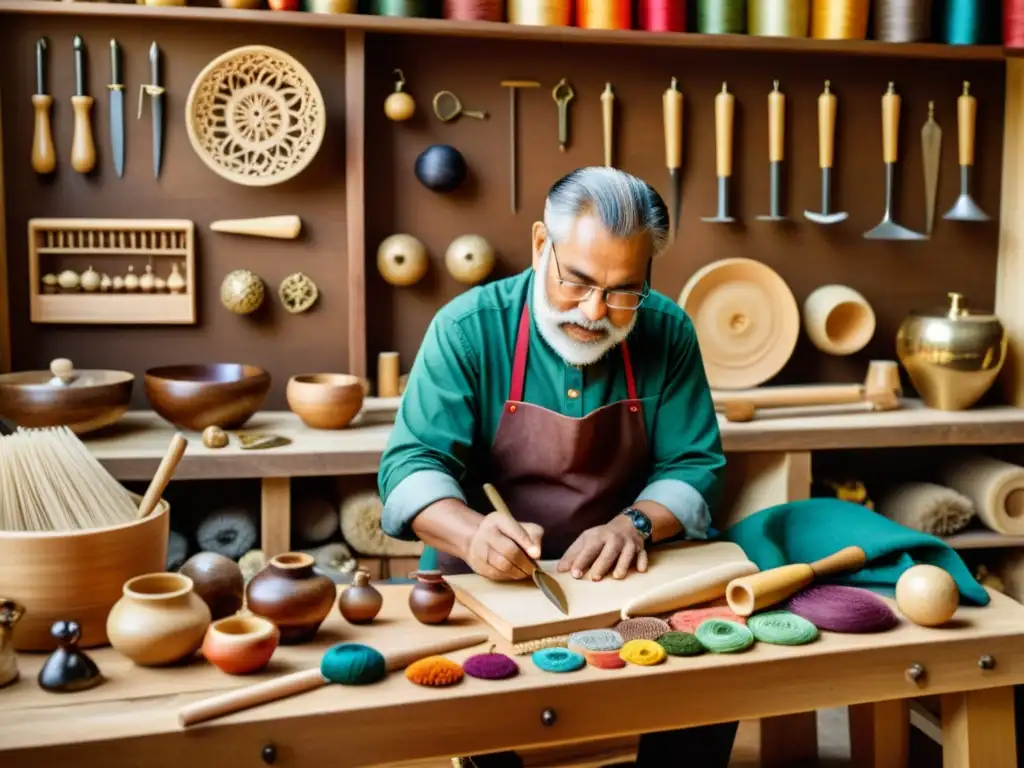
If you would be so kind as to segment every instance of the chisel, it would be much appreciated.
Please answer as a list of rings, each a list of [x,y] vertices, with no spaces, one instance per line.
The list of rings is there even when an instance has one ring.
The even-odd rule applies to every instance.
[[[768,97],[769,137],[770,185],[770,213],[766,215],[758,215],[757,220],[777,222],[787,220],[781,212],[781,186],[782,166],[784,158],[785,110],[785,97],[779,89],[779,80],[774,80],[773,88]]]
[[[678,230],[682,199],[681,194],[682,180],[681,176],[682,150],[683,94],[679,91],[677,78],[672,77],[669,88],[663,93],[663,115],[665,140],[666,165],[668,170],[670,186],[670,213],[672,217],[672,239],[674,240]]]
[[[116,40],[110,39],[110,83],[108,84],[109,98],[110,135],[112,156],[116,173],[119,177],[123,177],[125,152],[124,113],[124,85],[122,76],[121,57],[121,50]]]
[[[72,143],[71,164],[74,170],[83,174],[89,173],[95,166],[96,155],[91,120],[91,114],[94,98],[86,94],[85,57],[85,46],[81,36],[76,35],[73,41],[75,68],[75,94],[71,99],[74,115],[73,139]]]
[[[164,96],[165,90],[160,83],[161,79],[160,61],[161,51],[154,41],[149,49],[149,58],[151,73],[151,83],[140,85],[140,95],[137,119],[141,119],[143,106],[144,96],[148,95],[151,99],[152,135],[153,143],[153,162],[154,178],[159,178],[162,162],[162,152],[164,121]]]
[[[55,170],[56,160],[50,117],[50,110],[53,99],[46,91],[46,54],[48,46],[47,38],[38,38],[36,45],[36,92],[32,97],[35,115],[31,161],[33,169],[39,174],[47,174]]]
[[[989,221],[989,216],[983,212],[970,195],[970,177],[974,162],[976,113],[977,109],[976,98],[970,94],[970,83],[964,81],[962,94],[958,99],[958,140],[960,175],[960,194],[952,207],[943,217],[948,220],[971,221]]]
[[[819,165],[821,176],[821,212],[805,210],[804,214],[807,219],[817,224],[830,225],[844,221],[848,216],[848,212],[833,212],[831,208],[831,174],[834,164],[834,147],[837,104],[837,97],[831,92],[830,81],[825,81],[824,90],[818,100],[818,143]]]
[[[713,217],[703,217],[702,221],[709,223],[731,223],[736,220],[729,215],[729,181],[732,174],[733,157],[732,150],[734,123],[735,97],[728,90],[727,83],[723,83],[721,92],[715,97],[716,150],[716,173],[718,184],[717,214]]]

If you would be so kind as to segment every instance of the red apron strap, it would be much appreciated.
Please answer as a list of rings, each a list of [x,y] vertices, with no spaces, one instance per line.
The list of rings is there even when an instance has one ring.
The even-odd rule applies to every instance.
[[[513,366],[508,400],[514,402],[521,402],[523,397],[527,358],[530,336],[530,316],[528,303],[524,304],[519,324],[513,360]]]
[[[624,339],[621,345],[622,355],[626,380],[628,396],[629,400],[637,400],[637,394],[631,359],[627,344]]]

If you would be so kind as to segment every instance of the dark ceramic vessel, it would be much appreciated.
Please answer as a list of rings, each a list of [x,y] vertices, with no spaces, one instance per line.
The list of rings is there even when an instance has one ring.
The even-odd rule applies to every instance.
[[[409,594],[409,606],[416,619],[425,624],[441,624],[447,620],[453,608],[455,600],[455,593],[438,570],[416,571],[413,575],[417,582]]]
[[[296,644],[311,640],[334,605],[336,594],[336,588],[332,580],[314,572],[315,559],[306,553],[286,553],[271,559],[265,568],[250,581],[246,589],[247,606],[252,613],[267,619],[277,625],[281,633],[281,644]]]
[[[224,363],[217,364],[177,365],[154,368],[145,371],[144,386],[147,399],[155,412],[169,422],[184,429],[200,432],[209,426],[218,426],[226,430],[240,428],[263,405],[271,386],[271,378],[268,372],[256,366]]]
[[[342,592],[338,600],[339,609],[344,618],[353,624],[362,624],[371,622],[378,614],[383,604],[383,598],[381,594],[370,582],[370,575],[368,571],[359,568],[353,578],[353,583]]]
[[[212,552],[200,552],[189,559],[179,568],[180,573],[192,579],[195,591],[206,603],[211,612],[212,620],[216,620],[233,615],[242,608],[245,584],[241,570],[237,563],[224,555]]]
[[[48,658],[38,673],[38,684],[45,690],[58,693],[76,692],[86,690],[102,683],[104,678],[97,666],[90,657],[76,647],[81,635],[81,629],[75,621],[58,621],[52,626],[51,633],[60,645]]]

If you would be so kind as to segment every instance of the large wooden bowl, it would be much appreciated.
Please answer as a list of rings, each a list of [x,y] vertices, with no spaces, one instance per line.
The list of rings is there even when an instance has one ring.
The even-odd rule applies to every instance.
[[[76,380],[71,385],[51,384],[53,373],[39,370],[18,372],[0,375],[0,417],[8,419],[21,427],[32,428],[64,426],[81,435],[101,429],[118,421],[129,408],[135,377],[129,372],[113,370],[75,370]]]
[[[286,386],[286,397],[289,407],[302,421],[306,426],[317,429],[341,429],[347,426],[362,408],[365,392],[362,379],[354,375],[325,373],[293,375]]]
[[[144,519],[117,526],[68,532],[18,532],[0,531],[0,594],[25,606],[25,614],[14,628],[13,643],[16,651],[53,651],[58,643],[50,634],[51,625],[58,620],[74,620],[81,626],[82,634],[79,646],[86,648],[107,645],[106,623],[108,612],[121,597],[124,583],[135,576],[165,570],[170,516],[169,504],[162,499],[154,512]],[[136,501],[141,502],[141,496],[132,494]]]
[[[187,430],[199,431],[214,425],[226,429],[238,429],[261,408],[270,390],[271,378],[268,372],[258,366],[224,363],[165,366],[147,370],[144,377],[145,394],[153,410],[170,423]]]

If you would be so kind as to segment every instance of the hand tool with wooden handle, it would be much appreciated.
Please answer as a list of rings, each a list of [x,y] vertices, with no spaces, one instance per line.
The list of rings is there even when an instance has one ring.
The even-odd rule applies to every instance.
[[[924,240],[925,236],[900,225],[895,222],[892,217],[894,177],[895,167],[898,157],[898,136],[901,108],[901,98],[895,91],[895,84],[891,82],[882,98],[882,116],[883,158],[885,169],[885,206],[882,220],[878,225],[864,234],[865,239],[898,240]]]
[[[733,159],[732,154],[735,102],[735,98],[728,90],[727,83],[723,83],[721,92],[715,97],[716,149],[716,172],[718,187],[717,215],[713,217],[703,217],[702,221],[710,223],[731,223],[736,220],[729,215],[729,182],[732,172]]]
[[[835,416],[891,410],[897,410],[900,406],[899,398],[894,398],[886,402],[861,401],[854,403],[828,404],[797,406],[778,406],[764,407],[741,401],[731,402],[724,406],[723,411],[728,422],[741,423],[766,419],[790,419]]]
[[[96,154],[91,119],[91,114],[94,98],[86,94],[85,47],[83,39],[76,35],[73,41],[74,52],[76,93],[71,98],[74,116],[71,164],[74,170],[83,174],[91,172],[95,166]]]
[[[501,82],[501,86],[507,88],[509,93],[510,144],[509,148],[510,166],[509,173],[510,205],[512,213],[516,213],[517,207],[517,90],[523,88],[540,88],[540,83],[536,81],[507,80]]]
[[[613,151],[614,107],[615,97],[611,82],[606,82],[605,88],[600,97],[602,105],[603,145],[604,155],[604,165],[608,167],[613,167]]]
[[[831,176],[834,165],[834,152],[837,106],[837,97],[831,92],[830,81],[825,81],[824,90],[818,99],[818,131],[819,165],[821,176],[821,212],[804,211],[805,218],[815,223],[829,225],[841,222],[848,217],[848,212],[832,212],[831,207]]]
[[[682,197],[682,132],[683,110],[683,94],[679,91],[677,78],[672,76],[669,87],[663,94],[663,116],[665,140],[665,154],[670,186],[670,212],[672,219],[672,235],[673,241],[678,231]]]
[[[275,216],[244,219],[231,219],[214,221],[210,225],[211,230],[217,232],[276,239],[296,239],[301,232],[301,218],[296,215]]]
[[[866,554],[859,546],[849,546],[827,557],[809,564],[790,564],[733,580],[726,588],[726,599],[731,610],[739,616],[747,617],[759,610],[780,603],[822,577],[858,569],[866,563]]]
[[[766,215],[758,215],[757,219],[763,221],[777,222],[786,221],[787,217],[781,213],[781,201],[782,169],[784,158],[785,128],[785,97],[779,88],[779,81],[775,80],[773,84],[773,88],[768,97],[769,160],[770,164],[770,213]]]
[[[941,161],[942,131],[934,116],[934,102],[930,101],[928,105],[928,118],[921,132],[922,155],[925,187],[926,219],[925,235],[930,236],[933,230],[934,217],[936,208],[939,174]]]
[[[155,178],[159,178],[162,162],[164,123],[164,98],[165,90],[161,83],[162,74],[161,65],[161,50],[154,41],[149,48],[149,57],[151,77],[151,83],[140,85],[139,104],[137,119],[141,119],[143,106],[144,96],[148,95],[151,100],[153,169]]]
[[[958,142],[960,174],[960,193],[952,208],[943,217],[948,220],[969,221],[988,221],[990,217],[983,212],[970,195],[970,176],[974,163],[976,117],[977,105],[976,98],[970,94],[970,83],[966,81],[963,84],[963,92],[958,99]]]
[[[46,65],[48,42],[43,36],[36,41],[36,92],[31,99],[34,109],[34,124],[31,160],[33,170],[39,174],[50,174],[56,167],[56,156],[53,140],[50,114],[53,98],[46,91]]]
[[[146,518],[156,507],[161,497],[183,456],[188,443],[182,434],[176,432],[170,443],[167,451],[151,481],[139,506],[138,513],[138,519]]]
[[[286,675],[188,704],[178,712],[178,721],[181,726],[186,727],[302,693],[318,689],[332,682],[323,676],[322,670],[318,667]],[[384,653],[388,672],[400,670],[420,659],[464,649],[486,642],[490,637],[485,633],[473,633],[457,637],[421,644],[409,649]]]
[[[565,615],[569,615],[566,596],[559,583],[554,577],[542,570],[538,563],[524,551],[523,551],[533,568],[532,577],[535,584],[550,601],[556,607]],[[518,523],[494,486],[490,484],[484,484],[483,488],[496,513],[503,515]]]

